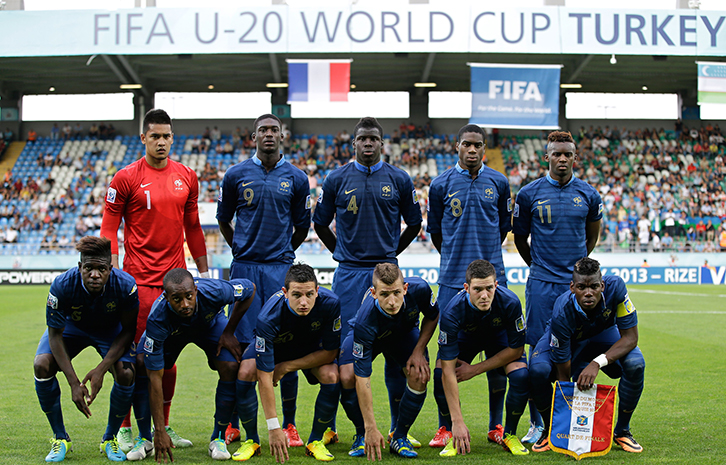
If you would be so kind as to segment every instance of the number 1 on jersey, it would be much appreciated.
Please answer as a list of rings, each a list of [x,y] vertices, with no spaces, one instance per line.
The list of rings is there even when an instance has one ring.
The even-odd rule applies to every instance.
[[[150,192],[149,190],[145,190],[144,192],[146,196],[147,204],[147,210],[150,210],[151,208],[151,201]]]
[[[347,211],[351,211],[354,213],[352,214],[357,214],[358,210],[357,201],[356,202],[356,197],[354,194],[349,201],[347,208]]]

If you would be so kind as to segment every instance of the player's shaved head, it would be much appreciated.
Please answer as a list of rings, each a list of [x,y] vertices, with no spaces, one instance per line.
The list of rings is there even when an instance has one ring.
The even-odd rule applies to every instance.
[[[85,236],[74,246],[81,256],[81,262],[85,261],[86,258],[95,258],[107,260],[111,263],[111,241],[105,237]]]
[[[548,143],[556,142],[565,143],[575,143],[575,142],[570,132],[564,131],[552,131],[548,136]]]
[[[467,124],[460,129],[457,135],[457,140],[460,141],[464,133],[476,133],[481,135],[483,140],[486,141],[486,134],[484,130],[480,126],[471,124]]]
[[[387,285],[392,285],[399,279],[403,282],[403,276],[401,270],[397,265],[390,263],[378,263],[374,270],[372,280],[374,288],[379,281]]]
[[[583,257],[575,263],[573,270],[573,281],[576,281],[578,276],[601,276],[600,266],[599,262],[595,260],[588,257]]]
[[[175,285],[179,285],[184,284],[188,280],[193,281],[193,277],[191,273],[187,270],[183,268],[176,268],[171,270],[164,276],[163,281],[163,286],[165,290],[169,290],[169,288]]]
[[[281,129],[282,127],[282,123],[280,119],[280,118],[273,114],[263,114],[256,119],[253,124],[254,132],[256,132],[260,124],[260,122],[266,119],[271,119],[277,121],[278,124]]]
[[[376,118],[372,117],[362,117],[356,125],[353,132],[354,139],[357,135],[357,134],[360,129],[377,129],[381,138],[383,135],[383,129],[379,122],[378,122]]]
[[[151,109],[145,114],[143,122],[143,134],[147,133],[151,124],[162,124],[172,126],[172,121],[167,112],[161,109]]]
[[[466,271],[465,280],[466,284],[471,284],[472,279],[484,279],[490,276],[494,276],[496,279],[496,271],[493,265],[489,262],[485,260],[479,259],[480,260],[475,260],[469,264]]]
[[[316,287],[318,285],[316,276],[314,270],[310,265],[300,263],[291,265],[287,272],[285,278],[284,286],[289,289],[292,282],[301,283],[314,282]]]

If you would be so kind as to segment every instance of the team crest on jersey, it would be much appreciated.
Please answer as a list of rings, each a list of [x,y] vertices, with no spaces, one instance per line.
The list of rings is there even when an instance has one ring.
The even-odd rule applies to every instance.
[[[323,194],[324,192],[322,188],[321,187],[320,193],[317,200],[317,203],[322,203],[323,199]]]
[[[180,179],[176,179],[173,181],[174,187],[175,191],[179,191],[183,190],[183,185],[184,187],[183,181]]]
[[[116,196],[117,192],[114,188],[110,187],[109,187],[107,191],[106,202],[109,203],[115,203]]]
[[[364,352],[363,345],[359,343],[354,342],[353,344],[352,355],[357,358],[362,359],[364,356]]]
[[[515,325],[518,332],[523,332],[526,328],[526,324],[525,320],[523,316],[521,316],[516,320]]]
[[[288,179],[280,179],[278,189],[279,192],[288,193],[290,193],[292,184],[290,180]]]
[[[339,316],[333,323],[333,331],[336,332],[340,331],[341,327],[341,317]]]
[[[240,284],[235,284],[233,285],[234,289],[234,295],[235,297],[239,297],[243,295],[244,290],[244,286]]]
[[[497,327],[502,325],[502,321],[501,318],[497,317],[492,320],[492,326]]]
[[[115,301],[111,301],[113,302],[109,302],[106,306],[107,310],[105,311],[110,312],[116,311],[115,310],[117,305]]]
[[[384,198],[392,198],[393,189],[390,183],[382,183],[380,184],[381,190],[381,197]]]
[[[146,337],[144,344],[144,351],[148,352],[149,353],[153,353],[154,347],[154,340],[148,337]]]
[[[513,217],[519,217],[519,210],[520,212],[519,204],[517,203],[515,203],[514,208]]]
[[[554,347],[559,348],[559,342],[557,338],[554,334],[551,334],[550,347]]]
[[[446,345],[448,337],[446,332],[441,330],[440,330],[438,338],[438,344],[441,345]]]
[[[312,322],[310,327],[311,329],[311,331],[317,331],[320,329],[321,325],[320,321],[315,321],[313,322]]]
[[[58,298],[51,293],[48,294],[47,302],[47,306],[55,310],[57,310],[58,306]]]
[[[603,317],[604,319],[608,319],[612,312],[611,309],[607,308],[605,308],[603,312]]]
[[[256,336],[255,341],[255,348],[256,352],[264,353],[265,351],[265,339],[259,336]]]
[[[577,196],[573,198],[573,203],[574,207],[579,207],[583,206],[583,201],[581,197],[579,196]]]
[[[494,201],[495,197],[495,191],[493,187],[489,186],[485,186],[483,189],[483,198],[488,201]]]
[[[305,206],[306,210],[310,210],[312,207],[312,198],[309,194],[306,198]]]

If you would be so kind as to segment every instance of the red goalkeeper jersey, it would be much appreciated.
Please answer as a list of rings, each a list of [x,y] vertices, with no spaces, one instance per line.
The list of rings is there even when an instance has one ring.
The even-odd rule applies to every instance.
[[[192,256],[196,258],[207,254],[198,214],[198,180],[194,171],[178,162],[168,160],[166,168],[158,169],[152,167],[142,158],[116,173],[107,191],[101,234],[112,241],[112,253],[118,254],[117,232],[122,217],[125,223],[124,230],[125,255],[123,261],[123,269],[134,277],[139,285],[161,286],[165,273],[174,268],[186,268],[183,245],[185,232]]]

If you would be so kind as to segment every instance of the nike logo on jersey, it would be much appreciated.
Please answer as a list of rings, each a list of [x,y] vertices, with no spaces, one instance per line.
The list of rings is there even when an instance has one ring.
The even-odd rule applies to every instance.
[[[538,201],[537,200],[537,205],[541,205],[546,203],[550,201],[550,199],[546,199],[548,200]]]
[[[345,195],[349,194],[357,190],[357,188],[356,188],[349,190],[345,190]]]
[[[448,193],[448,198],[449,198],[458,193],[460,191],[456,191],[456,192],[449,194]]]
[[[152,184],[151,181],[150,183],[144,184],[142,182],[141,186],[140,184],[141,188],[144,188]]]
[[[243,187],[244,187],[253,183],[255,181],[249,181],[251,182],[244,183],[243,181],[242,186]]]

